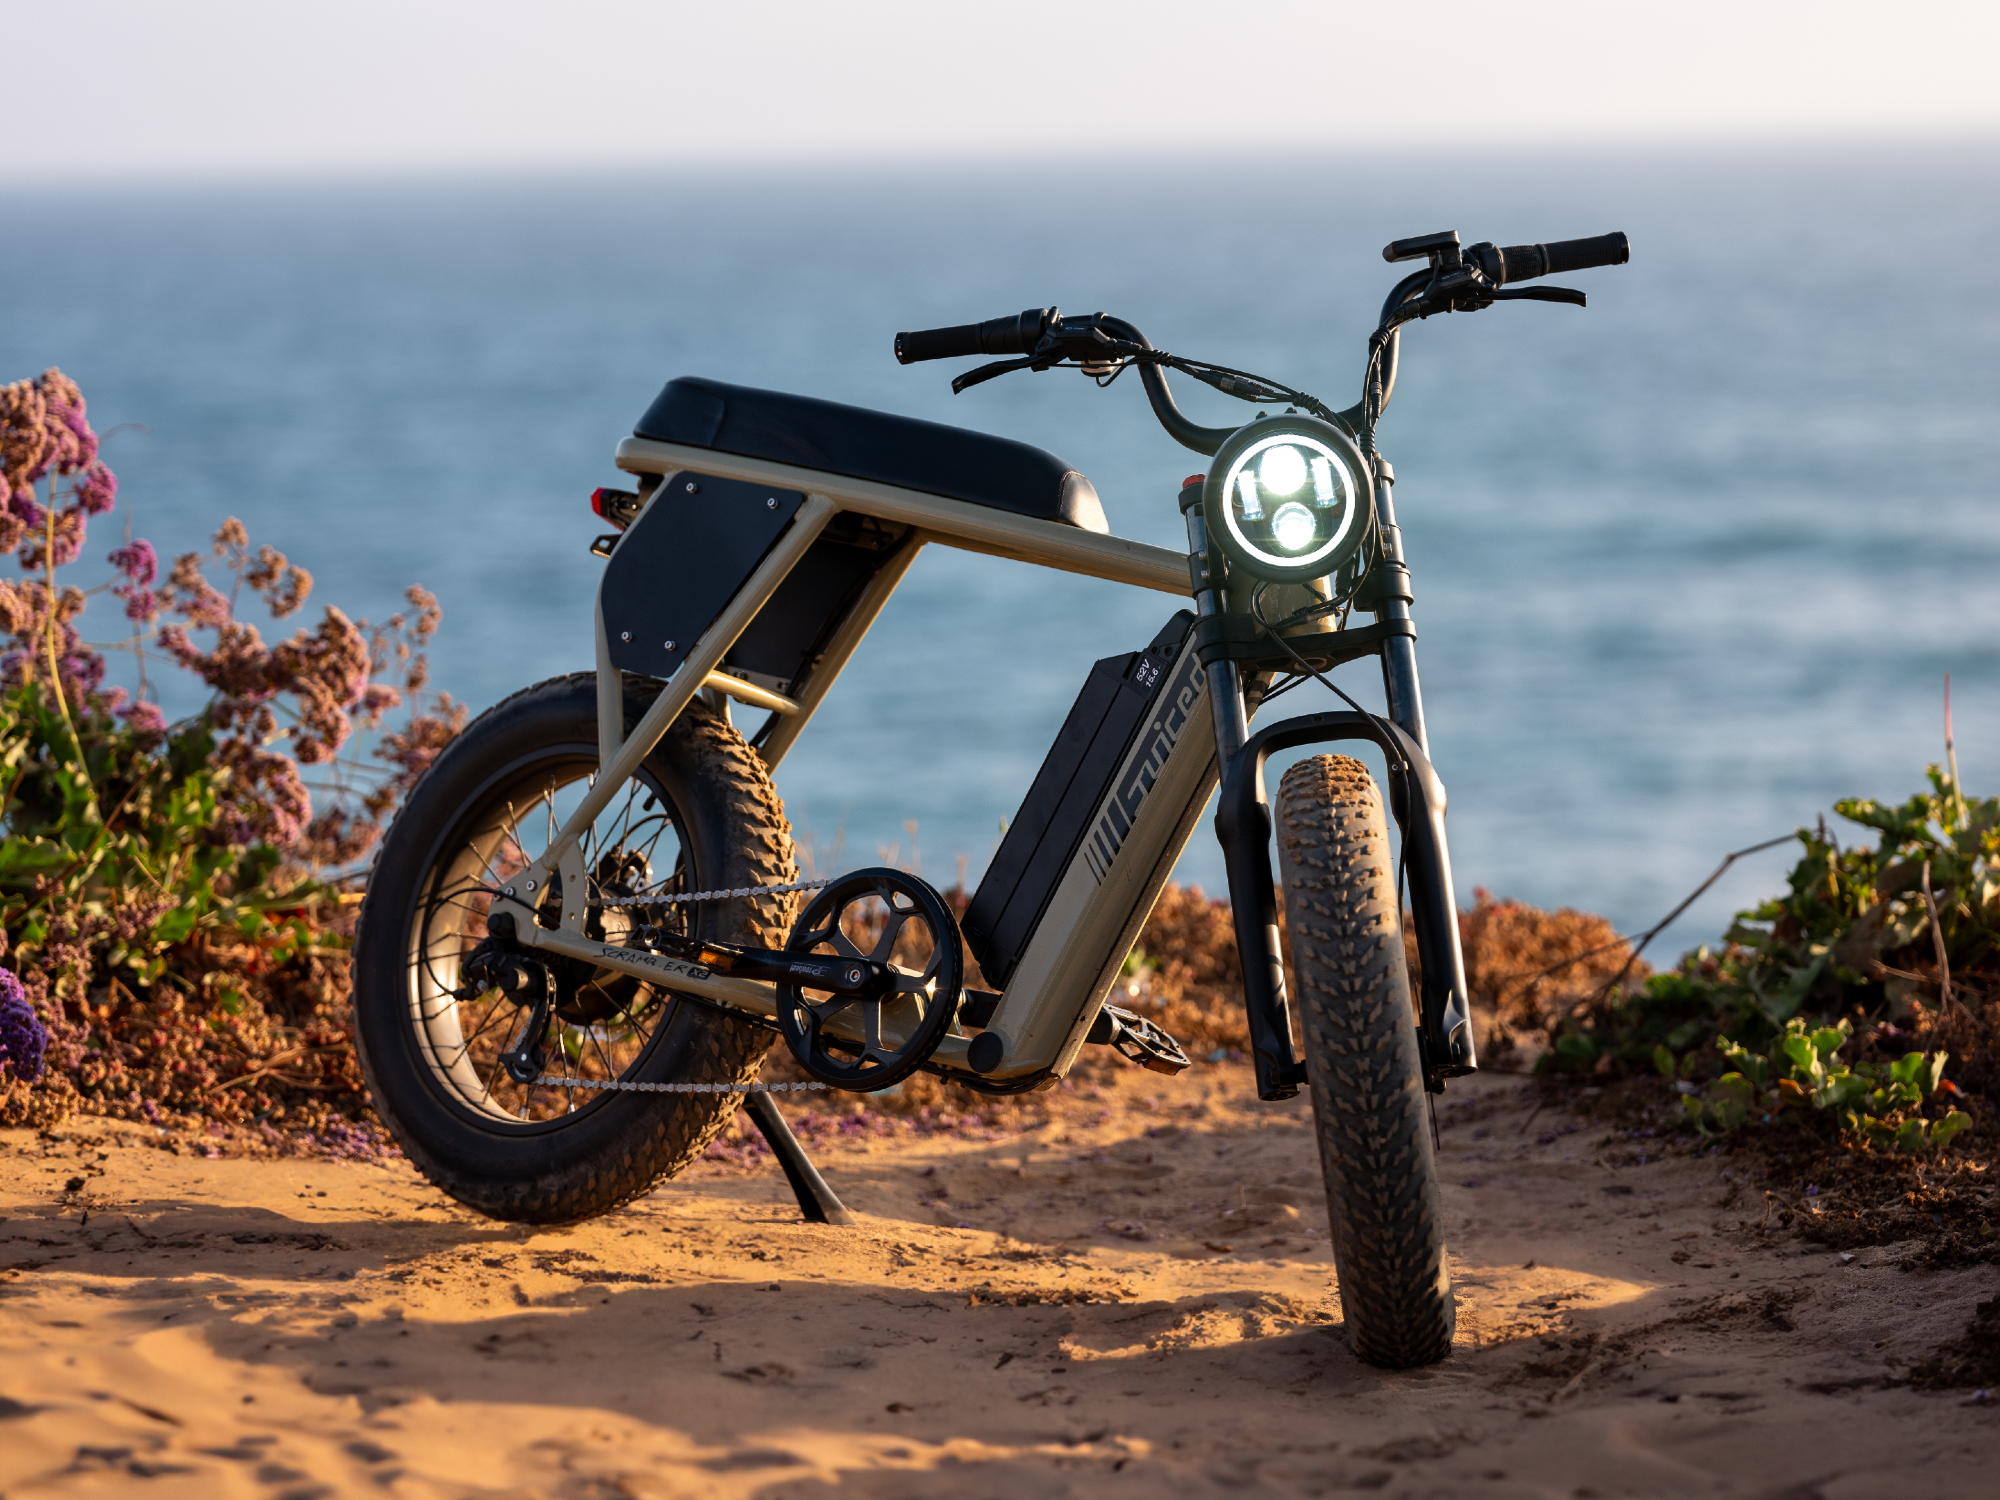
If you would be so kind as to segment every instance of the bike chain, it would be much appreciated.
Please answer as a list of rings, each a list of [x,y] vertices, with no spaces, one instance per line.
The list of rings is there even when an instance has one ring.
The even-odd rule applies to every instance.
[[[674,895],[658,894],[643,894],[627,897],[599,897],[585,903],[592,908],[681,904],[733,898],[752,897],[821,889],[830,884],[832,880],[816,880],[769,886],[762,886]]]
[[[766,1093],[826,1090],[829,1086],[818,1081],[769,1083],[763,1082],[724,1084],[664,1083],[548,1078],[538,1078],[530,1087],[566,1088],[623,1092],[729,1094]]]
[[[625,1092],[714,1094],[719,1093],[765,1093],[827,1090],[829,1086],[819,1081],[767,1083],[763,1082],[724,1084],[631,1082],[622,1080],[540,1079],[530,1086]],[[628,897],[600,897],[587,903],[592,908],[699,903],[704,901],[770,895],[825,888],[831,880],[817,880],[778,885],[672,895],[645,894]]]

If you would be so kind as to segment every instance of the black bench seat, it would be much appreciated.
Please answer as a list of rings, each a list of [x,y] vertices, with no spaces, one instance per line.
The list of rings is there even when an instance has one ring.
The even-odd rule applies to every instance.
[[[1109,530],[1098,495],[1086,477],[1043,449],[993,435],[802,396],[738,386],[698,377],[679,377],[668,383],[636,426],[635,437],[773,461],[932,494],[1105,534]]]

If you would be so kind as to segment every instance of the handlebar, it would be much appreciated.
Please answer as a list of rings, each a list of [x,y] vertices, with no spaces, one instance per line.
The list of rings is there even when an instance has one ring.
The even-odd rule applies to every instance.
[[[1172,438],[1186,448],[1206,456],[1213,456],[1236,429],[1206,427],[1195,423],[1180,410],[1167,384],[1164,373],[1157,365],[1141,362],[1138,369],[1144,389],[1157,420]],[[1128,321],[1100,314],[1097,321],[1108,331],[1147,348],[1152,347],[1142,332]]]
[[[1387,262],[1426,259],[1429,267],[1401,280],[1384,301],[1380,322],[1379,411],[1387,405],[1395,386],[1399,362],[1400,323],[1413,313],[1428,317],[1432,311],[1475,310],[1497,300],[1528,299],[1561,300],[1583,305],[1582,294],[1553,289],[1516,292],[1500,290],[1504,285],[1576,270],[1626,264],[1630,258],[1630,240],[1624,232],[1545,244],[1499,247],[1487,242],[1461,247],[1455,230],[1390,242],[1382,253]]]
[[[1621,232],[1567,241],[1500,247],[1487,241],[1464,247],[1453,230],[1391,242],[1382,252],[1386,261],[1427,260],[1428,267],[1400,281],[1384,304],[1380,324],[1371,338],[1370,387],[1359,406],[1334,415],[1308,395],[1243,372],[1157,353],[1135,325],[1103,314],[1065,319],[1054,306],[978,323],[897,333],[893,349],[900,364],[978,355],[1012,357],[955,378],[954,393],[1013,370],[1076,367],[1106,383],[1126,363],[1136,364],[1155,417],[1179,444],[1211,456],[1236,429],[1201,427],[1181,412],[1167,386],[1162,363],[1170,364],[1243,400],[1262,401],[1271,393],[1344,420],[1364,422],[1368,433],[1395,390],[1402,325],[1443,312],[1480,310],[1500,301],[1533,300],[1585,305],[1583,293],[1564,288],[1505,290],[1506,285],[1577,270],[1625,264],[1630,260],[1629,238]]]
[[[1428,259],[1434,272],[1452,272],[1469,260],[1494,286],[1583,269],[1624,264],[1630,260],[1629,239],[1622,231],[1595,237],[1541,244],[1501,247],[1485,242],[1461,248],[1456,232],[1448,231],[1390,242],[1383,250],[1383,258],[1391,263],[1420,258]]]
[[[1024,355],[1032,352],[1057,314],[1056,308],[1025,310],[1016,317],[1005,317],[974,324],[898,333],[895,339],[895,356],[901,364],[974,355]]]
[[[1620,231],[1596,237],[1533,245],[1521,245],[1496,248],[1489,245],[1472,247],[1466,254],[1479,260],[1487,275],[1497,284],[1513,283],[1577,270],[1626,264],[1630,258],[1629,237]]]
[[[1028,309],[1017,316],[953,327],[897,333],[894,353],[900,364],[974,355],[1029,356],[1050,340],[1060,347],[1055,360],[1090,349],[1107,335],[1149,349],[1153,347],[1137,327],[1124,320],[1102,314],[1063,320],[1058,308]],[[1143,362],[1138,365],[1141,381],[1158,421],[1178,443],[1204,455],[1213,455],[1235,429],[1204,427],[1191,421],[1178,407],[1159,367]]]

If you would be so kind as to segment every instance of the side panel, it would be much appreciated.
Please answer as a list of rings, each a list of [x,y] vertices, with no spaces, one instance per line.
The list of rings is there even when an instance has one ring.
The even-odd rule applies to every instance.
[[[804,502],[803,493],[699,474],[686,474],[661,487],[614,549],[600,586],[600,610],[610,662],[620,670],[666,679],[672,677],[702,634],[729,603]]]
[[[1000,1034],[1005,1050],[989,1075],[997,1081],[1046,1070],[1074,1053],[1073,1041],[1092,1022],[1125,956],[1120,939],[1129,945],[1185,842],[1216,779],[1214,734],[1207,702],[1207,682],[1190,632],[1150,715],[1124,759],[1117,776],[1095,810],[987,1028]]]

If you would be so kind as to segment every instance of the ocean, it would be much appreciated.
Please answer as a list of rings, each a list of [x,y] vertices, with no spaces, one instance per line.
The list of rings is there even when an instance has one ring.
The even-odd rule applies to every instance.
[[[1628,231],[1632,263],[1555,280],[1589,292],[1588,311],[1528,303],[1414,326],[1379,442],[1397,468],[1433,754],[1447,785],[1458,888],[1604,912],[1626,932],[1653,924],[1730,851],[1811,823],[1844,796],[1907,797],[1942,753],[1942,681],[1952,673],[1959,761],[1971,793],[2000,793],[2000,308],[1977,279],[2000,235],[2000,149],[1987,142],[1526,154],[1220,155],[1212,158],[391,180],[0,187],[0,381],[59,365],[81,383],[135,529],[167,554],[196,547],[229,514],[316,574],[315,600],[379,620],[419,581],[443,601],[435,683],[478,709],[537,679],[590,666],[592,487],[621,482],[610,456],[665,379],[691,372],[972,426],[1045,446],[1093,477],[1117,534],[1179,546],[1178,482],[1204,463],[1163,436],[1133,378],[1101,391],[1072,373],[1011,376],[954,399],[947,365],[897,366],[893,333],[1050,305],[1126,316],[1163,348],[1267,373],[1344,406],[1358,394],[1365,337],[1398,270],[1379,258],[1388,239],[1447,228],[1502,244]],[[913,859],[938,884],[980,875],[1093,659],[1142,646],[1176,605],[1166,597],[942,549],[927,550],[777,780],[819,871]],[[1791,851],[1745,859],[1660,940],[1661,956],[1721,934],[1730,912],[1780,888]],[[1222,861],[1204,822],[1178,874],[1219,894]],[[1182,402],[1200,422],[1248,420],[1253,410],[1181,381]],[[1347,690],[1379,704],[1379,674],[1366,662],[1341,669]],[[98,521],[87,583],[121,525]],[[1291,713],[1331,704],[1316,686],[1283,700]]]

